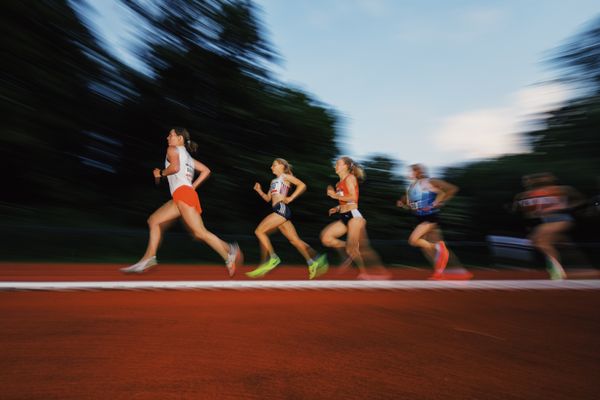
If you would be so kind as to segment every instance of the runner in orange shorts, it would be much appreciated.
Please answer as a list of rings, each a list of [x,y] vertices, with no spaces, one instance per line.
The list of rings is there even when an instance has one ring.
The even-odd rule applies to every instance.
[[[184,128],[173,128],[167,137],[168,146],[164,169],[154,169],[153,174],[157,181],[164,177],[168,179],[172,199],[155,211],[148,219],[150,234],[148,245],[145,253],[137,263],[120,270],[126,273],[142,273],[157,264],[156,254],[161,241],[163,229],[171,222],[181,216],[194,237],[206,243],[221,256],[224,260],[230,276],[235,274],[237,264],[241,262],[242,256],[239,246],[235,243],[227,244],[205,228],[201,215],[202,211],[198,195],[196,189],[207,179],[211,172],[208,167],[192,157],[189,153],[195,153],[198,145],[191,140],[189,132]],[[195,171],[199,172],[199,176],[192,182]]]

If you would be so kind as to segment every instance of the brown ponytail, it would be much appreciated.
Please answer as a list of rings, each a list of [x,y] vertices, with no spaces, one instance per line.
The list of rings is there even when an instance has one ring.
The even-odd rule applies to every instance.
[[[177,135],[182,136],[183,136],[184,140],[184,144],[186,148],[186,150],[192,154],[196,153],[196,152],[198,148],[198,144],[190,139],[192,138],[186,128],[180,127],[175,127],[173,129]]]

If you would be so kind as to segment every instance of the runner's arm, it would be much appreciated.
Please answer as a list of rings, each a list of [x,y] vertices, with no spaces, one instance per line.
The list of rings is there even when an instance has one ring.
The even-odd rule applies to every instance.
[[[305,183],[299,179],[292,175],[287,175],[286,173],[285,177],[289,182],[296,186],[296,188],[292,194],[284,200],[285,204],[288,204],[292,202],[305,191],[307,187]]]
[[[192,185],[194,189],[196,189],[210,176],[211,172],[211,171],[207,166],[200,162],[194,159],[194,168],[198,173],[199,171],[199,175],[193,183]]]

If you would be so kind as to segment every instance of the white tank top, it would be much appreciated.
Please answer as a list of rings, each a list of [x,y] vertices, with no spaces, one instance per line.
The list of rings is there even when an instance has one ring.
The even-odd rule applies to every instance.
[[[284,174],[281,174],[280,176],[272,180],[270,186],[270,193],[273,194],[280,194],[284,196],[287,196],[287,194],[290,188],[285,182],[285,178]]]
[[[181,186],[192,186],[192,180],[194,176],[194,163],[193,159],[184,146],[177,146],[176,149],[179,156],[179,163],[180,167],[177,173],[167,176],[171,195]],[[167,158],[165,160],[165,168],[167,168],[170,164]]]

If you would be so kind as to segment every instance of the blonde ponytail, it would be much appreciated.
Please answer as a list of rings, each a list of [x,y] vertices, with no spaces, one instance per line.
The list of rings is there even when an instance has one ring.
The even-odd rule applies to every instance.
[[[362,182],[366,179],[366,174],[363,167],[352,159],[349,157],[345,156],[340,158],[346,165],[348,169],[349,173],[353,174],[358,180]]]
[[[289,175],[293,175],[292,169],[292,165],[286,160],[282,158],[276,158],[275,161],[284,166],[284,173]]]

